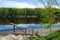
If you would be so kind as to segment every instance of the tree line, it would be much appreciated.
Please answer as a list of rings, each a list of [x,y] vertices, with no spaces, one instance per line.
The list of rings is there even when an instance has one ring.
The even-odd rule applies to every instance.
[[[0,8],[0,24],[9,24],[11,22],[19,24],[20,23],[28,24],[29,22],[29,24],[32,23],[40,24],[51,23],[55,23],[60,22],[60,9],[54,8]]]

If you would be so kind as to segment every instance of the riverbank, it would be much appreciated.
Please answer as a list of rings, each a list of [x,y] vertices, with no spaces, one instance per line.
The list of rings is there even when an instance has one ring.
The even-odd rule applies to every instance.
[[[34,29],[35,32],[38,31],[38,34],[41,36],[48,36],[46,35],[50,34],[50,27],[49,29],[43,28],[39,29]],[[3,39],[3,38],[7,37],[5,36],[10,37],[9,35],[13,36],[11,35],[13,35],[13,31],[10,31],[6,32],[0,33],[0,39],[4,40]],[[56,32],[54,31],[60,30],[60,27],[55,27],[57,28],[52,28],[51,31],[51,33]],[[25,30],[21,31],[20,30],[15,32],[23,34],[25,33],[23,31]],[[31,30],[30,32],[26,32],[32,34]],[[25,37],[24,35],[22,38]],[[28,29],[27,31],[29,31]],[[33,34],[35,34],[34,32]]]
[[[38,34],[42,36],[46,36],[46,35],[50,34],[50,32],[51,31],[51,34],[53,32],[59,30],[60,30],[60,27],[55,27],[57,28],[51,28],[52,29],[50,30],[50,27],[49,29],[44,28],[38,29],[32,29],[34,30],[33,34],[36,34],[34,33],[38,31]],[[13,34],[15,32],[11,31],[7,31],[5,32],[0,32],[0,35],[4,35]],[[22,30],[18,30],[17,32],[16,30],[16,33],[23,34],[25,34],[25,30],[21,31]],[[32,34],[31,28],[30,30],[27,30],[27,32],[28,34]]]

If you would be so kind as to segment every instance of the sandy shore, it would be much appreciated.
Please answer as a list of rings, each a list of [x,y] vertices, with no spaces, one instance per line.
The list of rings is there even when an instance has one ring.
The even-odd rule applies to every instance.
[[[60,30],[60,27],[56,28],[51,28],[51,32],[50,33],[50,28],[48,29],[42,29],[44,28],[40,29],[35,29],[38,30],[39,33],[38,34],[42,36],[45,36],[58,30]]]
[[[38,31],[38,34],[44,36],[48,35],[49,33],[50,35],[50,28],[48,29],[43,28],[39,29],[34,29],[33,35],[34,34]],[[13,31],[8,31],[0,33],[0,35],[4,35],[13,34]],[[56,28],[52,28],[51,31],[52,32],[59,30],[60,30],[60,27]],[[19,30],[20,31],[16,31],[16,33],[23,34],[25,34],[25,32],[23,32],[24,30],[23,31]],[[27,31],[28,34],[32,34],[32,31],[28,30]]]
[[[10,39],[13,40],[12,38],[14,38],[14,39],[25,40],[23,39],[24,37],[27,37],[22,35],[22,39],[19,39],[19,38],[21,38],[21,35],[18,35],[18,36],[12,35],[13,31],[5,32],[4,33],[0,33],[0,40],[8,40],[9,39],[10,40]],[[41,35],[41,36],[46,36],[47,35],[50,34],[50,29],[45,29],[45,28],[42,28],[42,29],[34,29],[34,31],[33,34],[35,34],[35,32],[37,32],[37,30],[39,35]],[[57,31],[57,30],[60,30],[60,27],[57,28],[53,28],[51,29],[51,33]],[[24,32],[21,31],[16,31],[17,33],[22,33],[23,34]],[[32,31],[28,32],[26,32],[32,34]],[[3,35],[5,35],[4,37]],[[29,30],[26,30],[29,31]],[[14,36],[14,37],[13,36]],[[12,38],[11,37],[12,37]]]

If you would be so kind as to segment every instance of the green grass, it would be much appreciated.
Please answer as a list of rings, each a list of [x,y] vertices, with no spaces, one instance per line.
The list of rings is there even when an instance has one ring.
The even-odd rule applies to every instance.
[[[45,40],[47,39],[43,36],[39,36],[30,38],[32,40]]]
[[[49,40],[55,39],[56,37],[60,36],[60,30],[57,31],[52,33],[46,36],[46,39]]]

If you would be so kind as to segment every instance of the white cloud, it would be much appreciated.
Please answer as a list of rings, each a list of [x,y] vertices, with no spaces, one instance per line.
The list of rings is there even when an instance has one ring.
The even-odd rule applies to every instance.
[[[17,2],[4,0],[0,0],[0,7],[11,7],[22,8],[36,8],[36,6],[34,5],[29,4],[25,2]]]
[[[60,7],[56,5],[52,5],[52,8],[60,8]]]
[[[43,4],[33,5],[34,4],[29,4],[26,2],[19,2],[6,0],[0,0],[0,7],[7,7],[18,8],[38,8],[36,7],[41,8],[45,8]],[[59,8],[60,7],[54,5],[51,7],[55,8]]]
[[[25,28],[29,26],[26,24],[19,24],[16,26],[20,27],[24,27]]]

